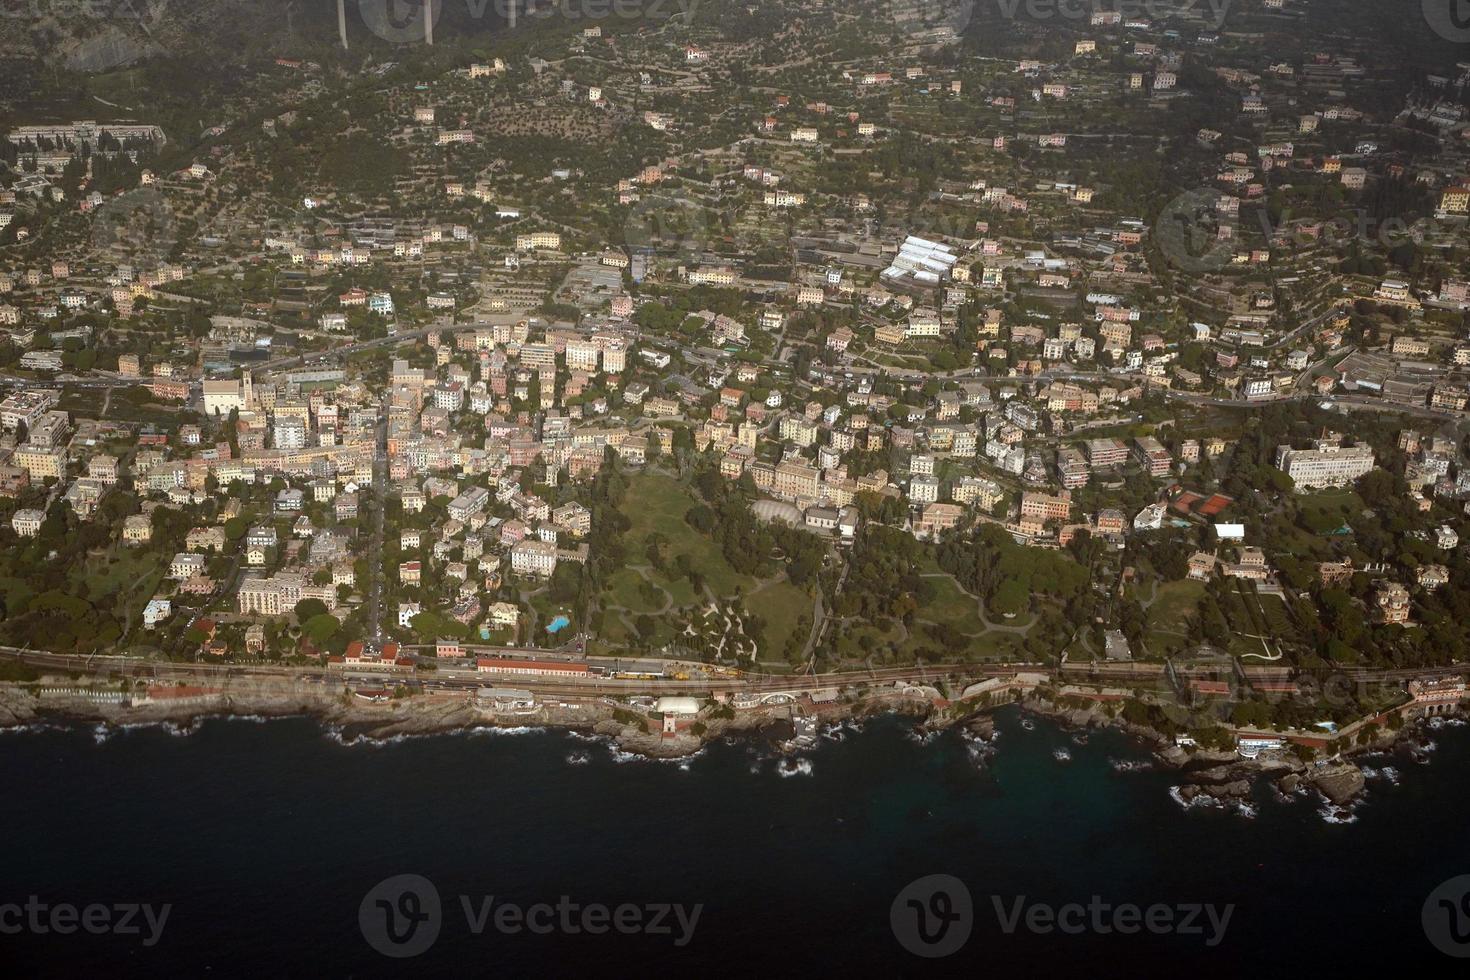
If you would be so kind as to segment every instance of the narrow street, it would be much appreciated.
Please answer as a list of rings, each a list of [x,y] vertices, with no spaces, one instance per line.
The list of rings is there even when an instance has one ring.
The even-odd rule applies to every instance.
[[[371,632],[370,646],[375,650],[381,650],[383,641],[382,599],[384,584],[383,580],[382,555],[385,526],[385,511],[388,482],[387,427],[389,396],[385,393],[382,401],[375,431],[375,445],[373,469],[372,528],[368,559],[371,579],[367,593],[368,601],[367,614]]]

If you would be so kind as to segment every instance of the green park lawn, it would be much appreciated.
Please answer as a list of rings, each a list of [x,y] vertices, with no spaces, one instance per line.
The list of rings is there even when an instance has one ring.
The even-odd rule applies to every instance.
[[[764,622],[764,642],[762,648],[764,654],[775,656],[784,648],[788,638],[797,627],[800,617],[805,613],[809,618],[813,607],[813,599],[805,591],[782,579],[759,588],[746,599],[746,608]]]
[[[156,554],[115,545],[103,556],[89,555],[86,561],[72,568],[69,573],[74,587],[85,583],[93,605],[103,609],[110,609],[122,598],[129,615],[138,614],[161,582],[164,574],[162,558]]]
[[[803,615],[810,615],[813,600],[807,592],[791,584],[784,576],[764,583],[735,571],[727,562],[718,543],[688,525],[683,516],[699,502],[693,491],[674,477],[654,472],[643,472],[632,479],[621,509],[631,522],[626,537],[629,565],[611,575],[602,595],[603,607],[608,610],[600,638],[610,644],[625,640],[627,631],[615,613],[621,609],[629,619],[640,614],[656,615],[665,608],[662,596],[652,603],[644,592],[645,575],[671,602],[674,609],[706,606],[707,598],[696,593],[690,580],[682,576],[666,574],[650,567],[645,556],[650,535],[657,533],[667,540],[670,559],[683,555],[715,595],[729,599],[738,591],[745,596],[745,608],[763,621],[762,650],[773,656],[781,651]],[[655,643],[675,639],[673,628],[660,623]]]
[[[932,597],[920,606],[916,614],[916,618],[946,625],[958,632],[966,634],[977,634],[985,630],[984,624],[980,621],[976,599],[963,592],[950,576],[929,577],[924,580],[932,592]],[[1018,616],[1019,625],[1025,625]],[[1011,625],[1011,621],[1005,621],[1005,625]]]
[[[748,593],[753,587],[753,580],[735,572],[725,560],[718,544],[685,523],[684,516],[698,502],[690,489],[672,477],[661,474],[645,472],[634,478],[624,499],[623,509],[631,524],[627,537],[631,564],[644,564],[647,541],[650,534],[658,532],[668,540],[671,556],[687,555],[693,567],[718,596],[731,596],[740,587]],[[669,589],[677,604],[686,604],[694,598],[687,582],[683,583],[685,591],[683,598],[678,591],[679,583],[669,581],[655,571],[655,578]]]
[[[1360,496],[1350,488],[1327,489],[1300,496],[1296,501],[1305,525],[1321,533],[1327,533],[1347,523],[1350,518],[1361,513],[1365,506]]]
[[[1190,578],[1159,584],[1154,601],[1149,606],[1147,612],[1147,630],[1182,634],[1187,632],[1189,621],[1195,616],[1199,603],[1206,591],[1205,583]]]
[[[1158,584],[1156,595],[1152,603],[1148,606],[1144,640],[1149,655],[1154,658],[1177,654],[1191,645],[1188,637],[1191,620],[1196,616],[1199,603],[1206,591],[1204,582],[1188,579]]]

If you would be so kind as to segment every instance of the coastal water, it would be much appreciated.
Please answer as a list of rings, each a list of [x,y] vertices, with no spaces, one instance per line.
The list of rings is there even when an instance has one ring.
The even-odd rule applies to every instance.
[[[825,739],[796,766],[783,765],[752,743],[717,743],[684,764],[623,759],[602,743],[554,732],[414,738],[384,745],[344,744],[307,719],[202,722],[195,730],[47,730],[0,735],[0,784],[7,790],[8,845],[0,865],[0,903],[171,905],[156,945],[137,935],[21,931],[0,936],[0,953],[13,975],[370,976],[393,974],[625,975],[672,969],[706,975],[898,975],[995,971],[1027,977],[1080,969],[1096,976],[1356,975],[1458,964],[1430,946],[1420,922],[1424,898],[1444,879],[1469,872],[1470,728],[1439,730],[1427,763],[1387,759],[1349,822],[1327,822],[1315,797],[1278,800],[1264,787],[1253,814],[1179,805],[1166,772],[1117,766],[1145,756],[1116,733],[1094,733],[1083,745],[1044,723],[1029,731],[1004,714],[994,752],[952,733],[917,739],[906,722],[890,718]],[[491,904],[703,905],[687,944],[670,935],[473,932],[459,899]],[[1203,935],[1004,931],[994,901],[1008,911],[1022,904],[1234,905],[1222,939],[1211,947]],[[890,904],[911,880],[936,873],[956,876],[974,897],[974,928],[962,949],[944,959],[920,959],[901,947],[890,925]],[[360,929],[359,907],[374,884],[399,873],[431,880],[444,909],[437,939],[415,959],[390,959],[371,948]]]

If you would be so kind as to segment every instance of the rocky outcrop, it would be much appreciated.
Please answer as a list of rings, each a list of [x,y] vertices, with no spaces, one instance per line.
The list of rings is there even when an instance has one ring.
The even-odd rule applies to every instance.
[[[627,728],[616,737],[617,746],[624,751],[655,758],[672,759],[691,755],[700,750],[704,743],[703,739],[686,733],[666,736],[657,732],[647,733],[635,728]]]
[[[18,688],[5,687],[0,689],[0,727],[6,727],[25,724],[35,719],[35,700],[30,694]]]
[[[1171,744],[1157,750],[1156,756],[1163,765],[1173,768],[1181,768],[1189,762],[1190,756],[1185,750],[1176,745]]]
[[[981,715],[968,720],[964,726],[965,730],[987,741],[993,738],[995,731],[994,719],[989,715]]]
[[[1251,790],[1251,783],[1244,779],[1240,779],[1222,783],[1206,784],[1185,783],[1178,788],[1178,796],[1187,803],[1199,798],[1207,797],[1222,800],[1240,800],[1249,797]]]
[[[1265,753],[1253,759],[1242,759],[1233,753],[1201,750],[1191,755],[1185,754],[1179,791],[1182,798],[1189,800],[1202,794],[1223,800],[1242,799],[1249,796],[1252,784],[1261,775],[1290,777],[1297,780],[1306,766],[1292,754]]]
[[[1330,801],[1335,805],[1341,806],[1350,802],[1363,791],[1365,779],[1362,772],[1354,763],[1342,762],[1322,767],[1310,773],[1309,782]]]

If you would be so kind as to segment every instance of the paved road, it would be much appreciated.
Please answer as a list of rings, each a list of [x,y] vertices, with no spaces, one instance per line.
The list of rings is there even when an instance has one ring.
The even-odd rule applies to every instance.
[[[432,326],[412,331],[396,333],[383,338],[345,345],[325,351],[275,359],[248,366],[253,371],[278,370],[337,359],[347,355],[381,347],[397,346],[408,341],[420,339],[432,332],[455,329],[453,324],[437,324]]]
[[[1046,673],[1046,666],[1027,663],[930,665],[845,671],[811,675],[749,674],[741,677],[680,680],[619,680],[597,677],[571,679],[482,674],[469,669],[407,672],[401,675],[442,686],[472,688],[500,682],[545,693],[683,693],[808,691],[859,684],[930,683],[950,677],[1009,676],[1021,671]],[[199,681],[231,677],[313,681],[342,677],[345,672],[315,667],[298,667],[267,665],[233,666],[225,664],[182,663],[121,656],[78,656],[31,651],[10,647],[0,647],[0,658],[13,659],[39,667],[96,673],[106,671],[166,677],[187,677]],[[382,672],[373,675],[380,679],[392,675]],[[527,650],[528,657],[545,652]]]
[[[380,404],[380,412],[375,431],[375,453],[373,467],[373,525],[368,558],[372,580],[368,593],[368,621],[372,628],[372,648],[381,650],[383,639],[382,599],[384,587],[384,575],[382,555],[385,530],[385,514],[388,486],[387,423],[390,396],[386,391]]]

